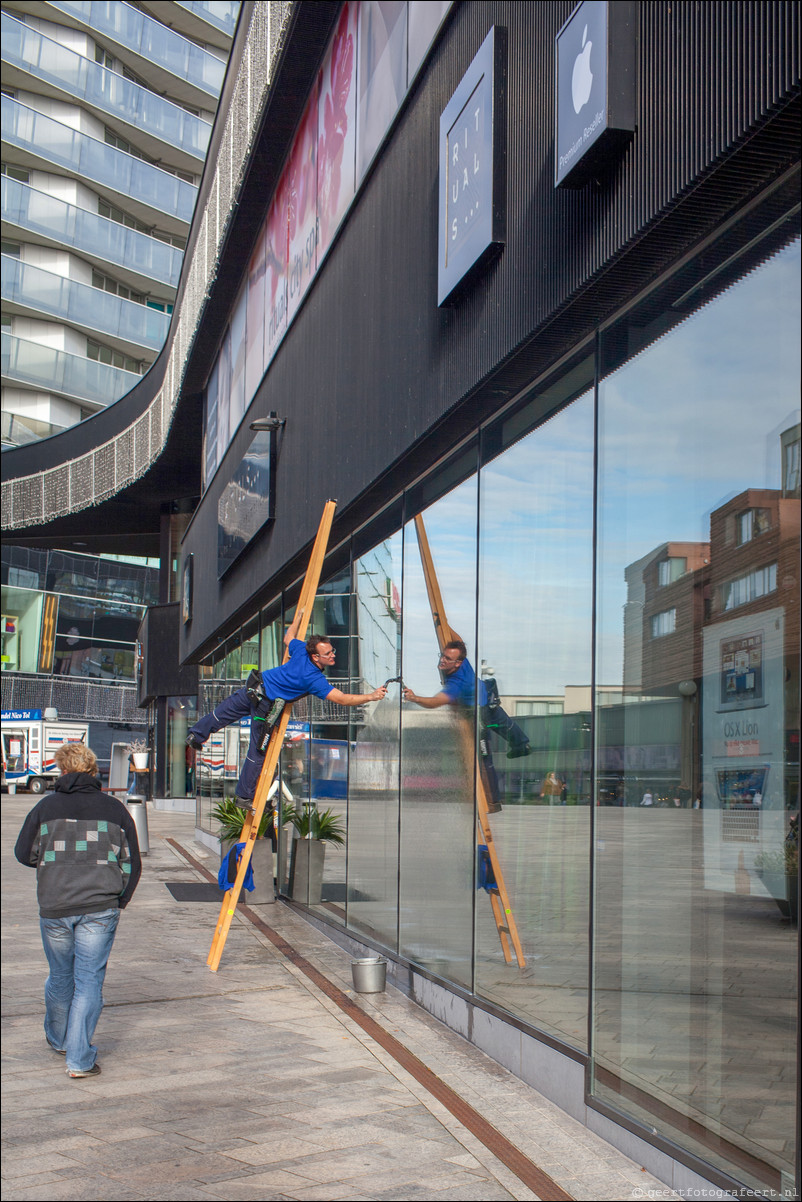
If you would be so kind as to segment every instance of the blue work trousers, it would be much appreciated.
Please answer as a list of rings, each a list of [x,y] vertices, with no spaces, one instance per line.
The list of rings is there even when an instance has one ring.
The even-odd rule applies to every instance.
[[[248,716],[252,717],[249,748],[236,788],[236,794],[240,799],[249,801],[253,799],[264,759],[264,754],[259,751],[258,742],[264,730],[264,723],[252,721],[254,707],[248,695],[247,689],[242,688],[223,701],[208,715],[202,718],[188,732],[193,735],[200,741],[205,742],[211,734]]]
[[[45,986],[46,1013],[44,1026],[47,1040],[56,1051],[66,1051],[67,1070],[84,1072],[92,1068],[97,1058],[97,1048],[91,1043],[103,1006],[102,987],[121,911],[117,907],[100,912],[59,918],[40,918],[41,936],[50,971]]]

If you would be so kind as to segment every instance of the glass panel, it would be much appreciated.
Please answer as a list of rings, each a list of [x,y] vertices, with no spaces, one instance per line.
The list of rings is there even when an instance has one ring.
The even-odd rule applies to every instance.
[[[245,408],[250,403],[261,380],[264,368],[264,325],[265,303],[265,254],[266,248],[265,233],[261,230],[250,260],[247,278],[245,376],[244,388],[245,392]]]
[[[305,705],[309,731],[307,767],[310,803],[320,812],[331,811],[339,821],[343,836],[347,829],[348,754],[349,720],[360,717],[356,711],[308,696],[305,702],[296,703],[293,714],[302,719]],[[330,683],[345,693],[353,692],[350,669],[351,609],[350,573],[345,568],[322,583],[316,597],[308,634],[325,634],[335,651],[336,663],[327,673]],[[328,918],[344,924],[346,913],[346,845],[327,841],[323,848],[322,891],[317,893],[313,871],[309,875],[310,886],[306,896],[307,905],[324,905]]]
[[[34,309],[156,352],[163,346],[170,323],[169,316],[137,303],[3,255],[2,260],[2,286],[4,299],[29,309]]]
[[[316,163],[318,116],[318,90],[315,82],[302,119],[296,132],[287,167],[287,176],[289,184],[289,250],[288,321],[292,320],[317,270],[317,170]]]
[[[5,219],[11,224],[73,246],[107,262],[126,267],[172,288],[177,287],[183,255],[181,251],[147,234],[105,217],[87,211],[8,177],[2,176],[2,202]]]
[[[525,968],[506,964],[489,897],[478,891],[476,919],[476,991],[541,1028],[583,1049],[587,1042],[587,1000],[590,753],[593,428],[592,392],[587,393],[481,470],[479,656],[487,703],[479,712],[479,731],[488,751],[485,766],[490,783],[495,775],[503,811],[490,819],[499,864],[526,961]],[[594,365],[587,363],[584,380],[592,382]]]
[[[232,315],[230,332],[231,354],[230,411],[229,415],[230,433],[232,437],[242,418],[245,408],[245,358],[247,289],[243,287]]]
[[[44,594],[39,591],[2,586],[2,620],[0,624],[0,637],[2,641],[2,654],[1,661],[2,671],[36,672],[38,668],[40,629]]]
[[[135,195],[139,202],[153,209],[158,214],[167,213],[189,224],[192,218],[197,192],[195,186],[153,165],[71,128],[45,115],[28,108],[4,94],[1,99],[3,140],[41,161],[62,167],[88,181],[92,181],[119,193],[124,199]]]
[[[364,719],[352,721],[349,785],[348,864],[348,925],[367,932],[390,948],[397,947],[399,819],[400,683],[390,684],[386,700],[365,708]],[[367,692],[400,675],[402,547],[400,530],[354,561],[354,631],[357,638],[354,692]]]
[[[216,99],[222,86],[226,62],[190,42],[175,31],[141,13],[128,4],[99,4],[89,0],[55,0],[52,7],[75,18],[114,41],[134,51],[173,74],[181,76]],[[225,24],[219,26],[232,34],[236,19],[231,10],[239,11],[239,4],[220,5],[227,10]],[[206,16],[208,20],[218,23],[212,16]],[[190,8],[203,7],[199,5],[184,5]]]
[[[141,380],[139,375],[76,355],[2,333],[2,377],[104,406],[118,400]]]
[[[205,157],[211,131],[209,123],[187,112],[183,108],[48,38],[4,12],[1,19],[4,61],[69,95],[78,98],[96,110],[112,115],[127,125],[140,129],[202,162]],[[159,38],[163,38],[166,29],[159,24]]]
[[[706,278],[689,289],[687,278],[671,285],[678,299],[653,321],[658,337],[636,316],[603,339],[600,352],[613,369],[600,387],[597,720],[599,804],[595,843],[593,1092],[759,1190],[780,1189],[792,1180],[795,1140],[797,937],[788,916],[796,907],[798,848],[790,822],[798,811],[799,633],[798,548],[800,500],[783,489],[783,448],[798,422],[799,241],[776,219],[761,242],[754,215],[745,235],[752,262],[732,266],[732,242],[720,251],[730,286],[683,320],[683,302],[718,274],[709,261],[696,270]],[[736,518],[747,509],[769,511],[769,520],[761,536],[739,545]],[[661,585],[660,563],[676,557],[686,560],[686,573]],[[671,630],[651,620],[675,610]]]
[[[197,698],[193,696],[170,696],[168,700],[168,767],[167,796],[178,798],[192,796],[195,791],[195,754],[186,745],[187,730],[197,721]]]
[[[407,4],[402,0],[364,0],[359,6],[359,47],[357,145],[357,179],[362,179],[384,135],[398,110],[406,91],[407,51]]]
[[[353,198],[355,186],[357,3],[344,3],[320,76],[319,121],[317,155],[317,205],[319,229],[318,260],[325,253],[341,220]]]
[[[423,61],[438,31],[441,24],[452,5],[451,0],[410,0],[408,6],[409,40],[407,85],[411,83],[418,68]]]
[[[469,646],[465,686],[454,705],[449,703],[439,669],[439,648],[425,580],[415,522],[408,522],[404,531],[404,579],[403,674],[404,685],[425,701],[436,700],[435,708],[409,702],[402,707],[401,771],[400,952],[439,974],[469,987],[472,980],[472,937],[474,862],[476,851],[474,800],[474,776],[476,767],[473,642],[475,635],[477,480],[475,475],[424,511],[422,516],[448,624]]]
[[[134,647],[122,647],[111,644],[97,643],[71,635],[57,635],[54,656],[54,674],[96,678],[109,681],[118,680],[130,681],[134,679]]]

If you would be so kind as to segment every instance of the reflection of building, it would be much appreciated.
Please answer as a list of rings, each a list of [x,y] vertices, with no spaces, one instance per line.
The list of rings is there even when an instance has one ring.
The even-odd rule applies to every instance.
[[[3,108],[2,216],[3,220],[2,445],[26,443],[75,424],[131,390],[157,357],[169,325],[186,239],[239,4],[170,5],[169,23],[163,20],[163,6],[38,4],[12,0],[2,14]]]
[[[624,614],[624,680],[627,693],[659,692],[663,677],[672,682],[697,675],[687,640],[688,632],[699,628],[703,615],[704,595],[698,574],[709,560],[710,548],[706,543],[666,543],[626,569],[627,599]]]
[[[704,712],[695,702],[697,689],[704,701],[706,743],[703,749],[697,728],[692,739],[696,755],[704,751],[719,762],[716,791],[722,802],[737,799],[723,782],[737,779],[736,767],[748,774],[771,760],[774,764],[771,795],[759,788],[760,804],[768,804],[773,795],[781,806],[793,806],[797,800],[799,764],[798,747],[793,730],[786,730],[785,712],[794,718],[795,704],[786,705],[782,694],[799,671],[799,566],[800,502],[787,490],[747,489],[710,514],[710,544],[667,543],[627,568],[628,602],[625,614],[625,670],[629,664],[628,693],[681,698],[696,728]],[[798,427],[782,436],[784,464],[792,464],[799,439]],[[699,782],[699,764],[691,760],[687,735],[683,746],[688,782],[695,790]],[[633,609],[641,614],[639,628],[629,616]],[[638,661],[641,665],[639,680],[632,669]],[[783,759],[788,770],[783,787]],[[755,712],[754,720],[746,721],[749,710]],[[721,714],[736,715],[723,722]]]

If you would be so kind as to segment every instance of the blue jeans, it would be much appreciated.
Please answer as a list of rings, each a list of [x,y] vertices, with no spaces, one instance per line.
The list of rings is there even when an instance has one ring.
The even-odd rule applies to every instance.
[[[96,913],[57,918],[39,918],[42,940],[50,971],[45,987],[45,1033],[48,1041],[55,1050],[66,1051],[67,1070],[86,1071],[95,1064],[98,1049],[91,1042],[103,1007],[102,986],[120,915],[119,907]]]

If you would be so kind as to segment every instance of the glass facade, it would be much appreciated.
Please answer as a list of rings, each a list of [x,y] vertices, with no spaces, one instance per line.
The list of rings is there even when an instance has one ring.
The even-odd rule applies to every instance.
[[[280,767],[283,803],[336,811],[348,833],[343,847],[327,845],[320,892],[293,893],[293,839],[285,826],[278,859],[281,887],[319,913],[587,1060],[587,1102],[761,1192],[790,1186],[794,1165],[798,850],[793,838],[799,786],[799,219],[774,210],[761,227],[735,228],[653,288],[647,300],[597,332],[552,376],[537,384],[355,534],[323,576],[310,629],[329,634],[338,656],[331,683],[355,692],[389,682],[387,699],[351,711],[311,699],[296,704]],[[204,667],[201,710],[238,685],[257,656],[256,615]],[[276,664],[298,587],[267,605],[259,618],[258,663]],[[245,736],[236,730],[221,753],[222,778],[200,781],[200,819],[209,828],[209,800],[234,788]]]
[[[597,681],[622,684],[625,705],[610,705],[597,693],[596,760],[617,803],[596,812],[592,1041],[593,1092],[622,1111],[661,1128],[722,1168],[735,1164],[749,1185],[780,1188],[794,1163],[797,940],[790,917],[796,906],[796,855],[788,839],[790,819],[799,806],[799,488],[782,487],[783,437],[798,424],[799,239],[760,263],[689,318],[644,346],[648,328],[625,319],[601,336],[601,359],[609,366],[599,387]],[[685,572],[663,582],[662,562],[684,558]]]
[[[158,593],[158,569],[135,562],[99,558],[64,552],[5,547],[2,554],[3,672],[62,675],[117,682],[134,682],[135,648],[138,627],[147,606],[156,600]]]

